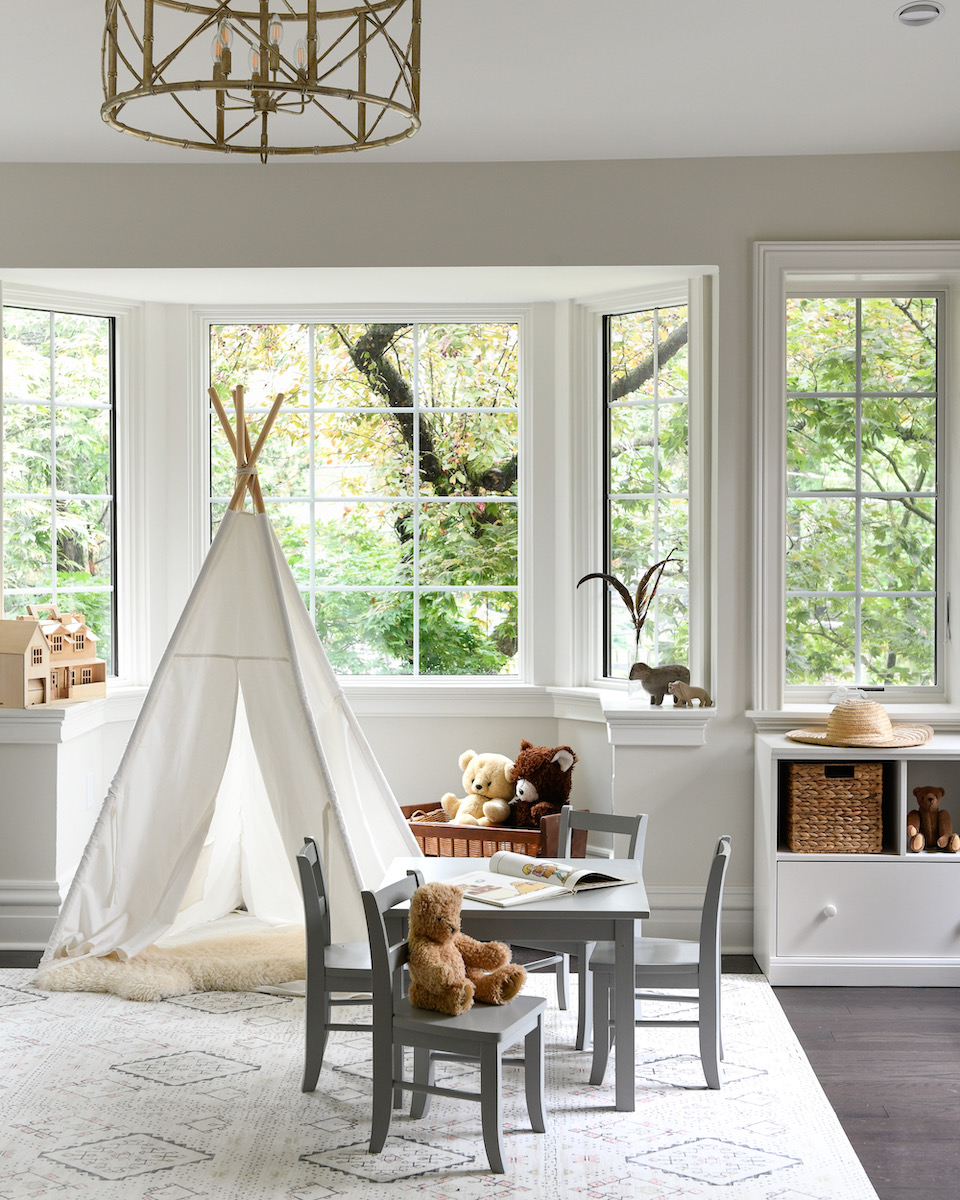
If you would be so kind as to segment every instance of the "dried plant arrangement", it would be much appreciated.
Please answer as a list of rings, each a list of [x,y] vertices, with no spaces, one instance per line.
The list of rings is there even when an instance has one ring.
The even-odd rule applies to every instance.
[[[642,577],[634,595],[624,583],[612,574],[604,572],[592,572],[585,575],[577,582],[577,588],[588,580],[596,578],[601,579],[611,586],[621,598],[629,613],[634,631],[635,645],[634,659],[638,658],[640,638],[649,610],[657,591],[663,571],[675,552],[675,547],[666,557],[649,567]]]

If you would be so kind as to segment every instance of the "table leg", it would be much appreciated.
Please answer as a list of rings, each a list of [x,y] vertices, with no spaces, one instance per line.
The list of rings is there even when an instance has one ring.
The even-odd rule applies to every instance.
[[[617,920],[615,924],[614,1018],[615,1028],[615,1040],[614,1045],[616,1080],[616,1110],[621,1111],[635,1111],[635,1003],[634,920]]]

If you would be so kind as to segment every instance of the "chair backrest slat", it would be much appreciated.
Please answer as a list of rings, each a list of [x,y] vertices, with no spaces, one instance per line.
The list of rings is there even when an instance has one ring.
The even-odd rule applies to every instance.
[[[329,908],[327,900],[324,870],[315,840],[307,835],[304,839],[304,845],[296,857],[299,870],[304,903],[305,918],[308,936],[307,943],[309,947],[311,933],[318,935],[320,946],[325,947],[330,945],[331,939]]]
[[[395,905],[410,900],[418,885],[416,875],[407,876],[376,891],[365,890],[361,893],[370,944],[373,991],[375,1002],[375,1008],[388,1006],[393,993],[392,983],[394,972],[408,960],[408,948],[406,940],[390,946],[383,914]]]
[[[723,890],[731,852],[731,839],[729,835],[724,835],[719,840],[711,865],[706,888],[700,928],[700,972],[719,969],[720,957],[721,919]]]
[[[574,809],[567,805],[562,808],[559,838],[560,856],[570,857],[573,830],[577,829],[628,836],[629,840],[627,857],[642,865],[648,818],[648,814],[638,814],[634,816],[607,814]]]

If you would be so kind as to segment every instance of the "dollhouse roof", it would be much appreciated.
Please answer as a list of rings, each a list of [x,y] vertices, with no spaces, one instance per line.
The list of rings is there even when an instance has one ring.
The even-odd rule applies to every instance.
[[[42,632],[39,621],[31,619],[0,620],[0,653],[23,654],[29,646],[37,633]]]

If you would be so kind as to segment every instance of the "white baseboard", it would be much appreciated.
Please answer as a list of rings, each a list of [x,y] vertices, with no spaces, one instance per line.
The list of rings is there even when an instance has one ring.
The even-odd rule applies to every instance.
[[[647,889],[650,905],[651,917],[642,923],[642,932],[649,936],[698,940],[704,888],[648,885]],[[721,929],[722,952],[728,954],[753,954],[753,888],[728,886],[724,890]]]
[[[61,899],[57,881],[31,880],[0,880],[0,950],[41,950],[45,948],[60,910]]]

